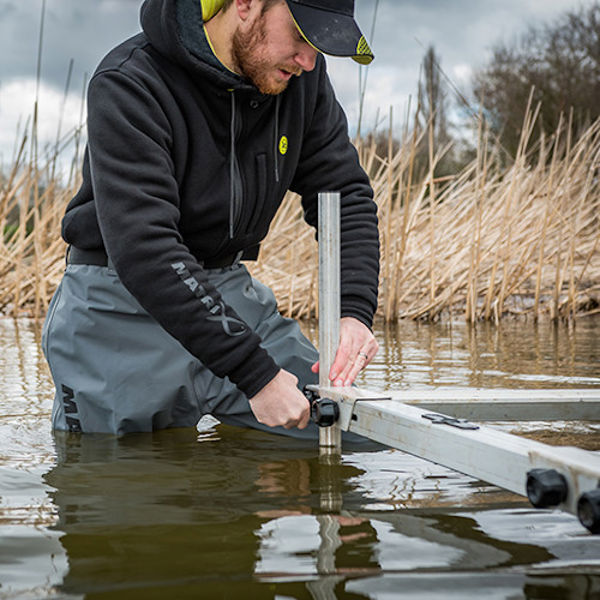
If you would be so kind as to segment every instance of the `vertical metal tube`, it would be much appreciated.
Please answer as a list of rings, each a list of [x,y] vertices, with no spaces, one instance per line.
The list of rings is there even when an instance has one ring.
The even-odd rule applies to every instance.
[[[329,387],[331,383],[328,376],[336,353],[339,341],[340,304],[340,192],[325,192],[318,195],[319,282],[319,387]],[[319,444],[321,448],[330,448],[333,454],[341,454],[341,430],[336,424],[331,427],[320,429]]]

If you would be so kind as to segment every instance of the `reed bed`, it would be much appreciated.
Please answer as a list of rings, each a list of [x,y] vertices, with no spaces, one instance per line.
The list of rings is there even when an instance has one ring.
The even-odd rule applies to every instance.
[[[564,132],[569,128],[562,125],[551,140],[530,143],[535,114],[524,125],[521,149],[512,164],[502,168],[485,131],[480,129],[477,158],[455,176],[436,179],[432,174],[443,153],[430,152],[430,167],[425,175],[415,180],[415,156],[419,138],[412,133],[394,154],[390,138],[387,157],[377,155],[375,142],[357,144],[361,161],[371,176],[380,218],[381,268],[378,316],[389,322],[400,318],[434,320],[447,316],[462,315],[470,323],[484,319],[498,322],[503,316],[513,315],[566,320],[600,312],[600,167],[600,122],[589,127],[574,145]],[[318,316],[316,276],[317,248],[312,231],[303,225],[298,199],[288,196],[276,218],[274,232],[264,244],[259,261],[251,268],[254,274],[272,285],[284,313],[299,318]],[[531,148],[535,149],[537,163],[531,163]]]
[[[66,205],[76,190],[78,180],[66,188],[53,173],[55,162],[49,163],[42,169],[37,169],[33,163],[22,164],[23,145],[9,175],[0,182],[0,232],[4,232],[0,239],[0,314],[16,316],[39,316],[45,314],[51,297],[57,286],[64,269],[65,245],[60,236],[60,224]]]
[[[415,167],[418,144],[427,143],[427,132],[406,134],[398,150],[390,135],[387,152],[378,151],[374,140],[358,140],[359,159],[371,177],[379,212],[382,259],[378,316],[390,322],[399,318],[437,320],[445,316],[462,315],[467,321],[498,320],[508,315],[571,320],[576,317],[600,312],[600,168],[600,123],[592,124],[574,143],[565,133],[569,124],[562,124],[552,139],[532,141],[535,117],[532,113],[523,127],[522,145],[516,158],[504,167],[484,128],[480,128],[477,158],[452,177],[435,178],[435,167],[447,149],[429,148],[429,165],[421,171]],[[24,141],[9,173],[0,182],[0,272],[0,314],[43,316],[64,268],[65,246],[60,237],[60,222],[66,205],[79,185],[75,175],[64,185],[55,174],[56,155],[39,169],[35,160],[23,160]],[[282,204],[257,262],[248,264],[253,274],[273,288],[283,314],[298,318],[317,317],[317,248],[314,231],[303,222],[299,199],[290,193]],[[531,148],[535,150],[536,162],[532,162]]]

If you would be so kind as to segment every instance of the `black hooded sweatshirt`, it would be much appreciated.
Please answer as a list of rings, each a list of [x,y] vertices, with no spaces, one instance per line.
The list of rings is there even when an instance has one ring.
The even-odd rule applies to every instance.
[[[153,318],[217,376],[228,377],[250,398],[260,391],[280,370],[275,361],[260,345],[261,340],[207,282],[202,262],[243,252],[246,259],[254,258],[287,189],[301,194],[306,222],[317,227],[317,192],[341,191],[341,313],[371,326],[377,303],[379,248],[376,209],[371,188],[348,136],[346,118],[334,95],[321,54],[314,70],[291,79],[288,88],[278,96],[263,95],[247,80],[226,69],[211,51],[204,33],[200,0],[146,0],[141,9],[142,32],[112,50],[102,61],[88,85],[88,144],[84,161],[82,186],[67,208],[62,227],[64,241],[81,249],[105,249],[122,283]]]

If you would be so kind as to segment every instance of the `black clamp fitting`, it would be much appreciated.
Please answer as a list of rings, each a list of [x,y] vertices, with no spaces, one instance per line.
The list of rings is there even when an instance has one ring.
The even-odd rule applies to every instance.
[[[547,508],[556,506],[565,501],[568,494],[568,485],[564,475],[553,469],[536,468],[531,470],[527,473],[526,488],[527,497],[533,506],[537,508]]]
[[[317,392],[306,388],[304,388],[303,392],[310,404],[311,410],[311,419],[320,427],[329,427],[333,425],[338,421],[340,412],[338,404],[334,400],[327,398],[320,398]]]
[[[582,494],[578,501],[577,509],[578,517],[582,525],[588,529],[592,534],[600,534],[600,489],[596,489]]]

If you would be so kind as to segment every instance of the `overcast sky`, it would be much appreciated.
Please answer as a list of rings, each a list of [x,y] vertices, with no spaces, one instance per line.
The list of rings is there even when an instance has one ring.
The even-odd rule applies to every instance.
[[[500,40],[511,41],[532,25],[552,22],[563,12],[592,4],[594,0],[379,0],[373,38],[371,34],[376,0],[356,0],[357,19],[377,58],[362,74],[367,77],[364,124],[368,128],[374,126],[376,113],[387,115],[392,105],[399,122],[406,109],[408,97],[415,94],[421,59],[427,47],[432,44],[441,59],[442,67],[454,84],[468,95],[471,72],[489,59],[491,47]],[[75,61],[66,105],[63,131],[76,125],[79,120],[84,73],[91,74],[102,56],[114,45],[138,31],[141,0],[47,0],[42,53],[39,113],[39,136],[41,145],[54,140],[62,104],[70,59]],[[36,89],[36,69],[42,0],[0,0],[0,164],[11,164],[18,122],[22,125],[32,113]],[[358,66],[350,59],[328,59],[330,72],[339,98],[347,112],[351,128],[355,129],[358,117]]]

